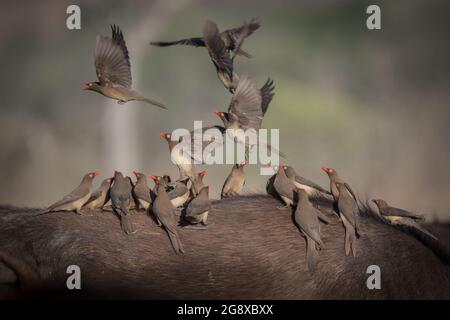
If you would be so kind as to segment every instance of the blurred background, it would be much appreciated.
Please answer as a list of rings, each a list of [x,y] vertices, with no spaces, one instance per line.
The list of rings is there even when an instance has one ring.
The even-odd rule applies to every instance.
[[[159,48],[148,45],[151,40],[173,40],[200,35],[206,18],[216,21],[221,30],[238,26],[246,19],[258,16],[263,26],[244,43],[244,48],[254,55],[254,59],[238,58],[234,66],[239,74],[250,75],[260,87],[269,75],[275,81],[276,94],[263,123],[264,128],[280,128],[281,150],[288,154],[287,162],[295,167],[300,174],[325,186],[329,184],[327,176],[319,169],[321,165],[332,166],[349,183],[361,198],[382,197],[393,205],[426,214],[431,219],[450,220],[450,112],[449,108],[450,94],[450,3],[446,1],[268,1],[264,0],[246,1],[145,0],[121,1],[42,1],[0,2],[0,56],[2,63],[0,78],[0,202],[22,206],[46,206],[73,189],[86,171],[100,169],[103,178],[118,170],[130,175],[134,169],[149,173],[167,173],[177,176],[178,170],[170,163],[167,143],[159,137],[159,132],[182,128],[192,129],[194,120],[203,120],[205,125],[220,124],[219,120],[212,112],[213,108],[227,109],[230,96],[218,79],[205,49],[181,46]],[[109,27],[112,23],[119,25],[123,30],[130,53],[134,88],[146,95],[167,104],[170,108],[167,112],[136,101],[121,105],[98,94],[81,90],[81,83],[96,80],[94,65],[95,38],[97,34],[111,35]],[[217,197],[232,165],[208,166],[206,180],[212,187],[212,196]],[[259,165],[246,167],[247,179],[245,192],[264,192],[266,177],[259,175]],[[366,9],[369,4],[378,4],[381,8],[382,31],[366,29]],[[81,7],[81,30],[67,30],[66,25],[66,7],[74,3]]]

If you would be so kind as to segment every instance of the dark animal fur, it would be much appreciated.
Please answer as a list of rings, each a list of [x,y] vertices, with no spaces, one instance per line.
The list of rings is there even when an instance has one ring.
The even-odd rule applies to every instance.
[[[413,299],[450,298],[450,268],[441,261],[435,247],[430,249],[412,235],[398,230],[378,219],[368,209],[360,216],[361,236],[358,240],[357,258],[346,257],[344,251],[344,232],[342,224],[328,207],[320,206],[332,222],[328,225],[322,224],[322,238],[326,247],[319,252],[317,268],[313,274],[307,271],[305,241],[292,221],[292,210],[277,210],[278,201],[267,195],[250,195],[214,201],[209,217],[210,227],[206,230],[178,230],[186,252],[184,255],[175,255],[164,230],[158,227],[147,213],[135,212],[131,216],[138,233],[127,236],[121,230],[118,218],[111,212],[92,212],[94,216],[80,215],[69,212],[57,212],[36,217],[39,210],[8,207],[0,207],[0,262],[16,272],[18,280],[16,284],[0,284],[0,297],[4,297],[129,298],[236,299]],[[81,266],[82,290],[66,290],[66,267],[73,264]],[[382,290],[368,290],[366,268],[373,264],[380,266]],[[9,259],[18,260],[19,264],[10,263]]]

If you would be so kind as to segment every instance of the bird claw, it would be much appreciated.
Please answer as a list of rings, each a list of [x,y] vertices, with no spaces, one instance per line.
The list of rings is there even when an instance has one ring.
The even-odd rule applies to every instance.
[[[279,210],[283,210],[288,209],[291,207],[287,205],[284,206],[277,206],[278,211]]]

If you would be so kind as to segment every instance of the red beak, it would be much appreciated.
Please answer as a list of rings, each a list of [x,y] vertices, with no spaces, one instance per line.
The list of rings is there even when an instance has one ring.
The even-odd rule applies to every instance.
[[[94,177],[101,175],[100,174],[100,172],[99,171],[95,171],[94,173]]]
[[[162,138],[166,138],[166,133],[162,132],[160,134],[161,139]]]
[[[220,116],[221,112],[220,110],[216,109],[214,109],[213,112],[215,115]]]
[[[90,88],[88,84],[87,83],[83,83],[82,85],[82,89],[84,90],[88,90]]]
[[[326,173],[328,173],[329,168],[328,168],[324,166],[319,167],[322,168],[320,169]]]
[[[199,174],[202,178],[206,173],[206,170],[202,170],[204,171],[199,172]]]
[[[157,180],[157,176],[150,174],[148,177],[152,179],[156,182]]]

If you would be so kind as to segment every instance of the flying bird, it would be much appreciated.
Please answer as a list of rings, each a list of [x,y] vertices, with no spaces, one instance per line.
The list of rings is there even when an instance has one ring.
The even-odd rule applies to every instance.
[[[234,71],[234,59],[236,55],[231,56],[226,44],[221,35],[217,26],[214,22],[207,20],[203,29],[203,39],[209,55],[216,69],[218,77],[226,88],[233,94],[239,82],[239,76]],[[248,24],[244,24],[242,31],[235,40],[236,52],[240,52],[240,48],[244,40],[250,33],[250,29]]]
[[[95,54],[95,63],[96,73],[99,81],[86,83],[84,85],[84,89],[94,91],[112,99],[117,100],[119,104],[123,104],[129,101],[142,101],[161,108],[168,109],[165,105],[144,96],[131,88],[132,83],[130,59],[123,34],[119,27],[115,25],[111,25],[112,33],[112,37],[97,35]]]
[[[417,230],[438,241],[438,238],[432,234],[419,224],[418,222],[424,220],[424,217],[421,215],[415,214],[405,210],[398,208],[389,206],[385,200],[379,199],[372,200],[377,206],[381,215],[392,225],[407,226]]]
[[[266,146],[274,152],[277,152],[281,157],[286,157],[284,154],[277,150],[268,143],[264,141],[248,141],[248,136],[244,133],[253,130],[258,140],[259,138],[257,134],[262,125],[262,121],[274,96],[274,86],[273,81],[269,78],[259,90],[256,86],[249,78],[243,77],[240,81],[236,90],[231,99],[227,112],[223,112],[219,110],[214,110],[214,112],[222,121],[228,135],[233,139],[246,146],[251,147],[257,144]]]
[[[255,32],[260,26],[260,24],[257,19],[253,18],[249,23],[245,23],[241,26],[236,28],[228,29],[220,33],[219,35],[223,42],[227,51],[234,51],[237,55],[246,57],[251,58],[252,56],[241,48],[238,45],[242,36],[247,37]],[[150,42],[150,44],[155,46],[164,47],[176,45],[184,45],[198,47],[206,47],[205,39],[201,37],[194,37],[173,41],[160,41]],[[248,27],[248,31],[246,30]]]

